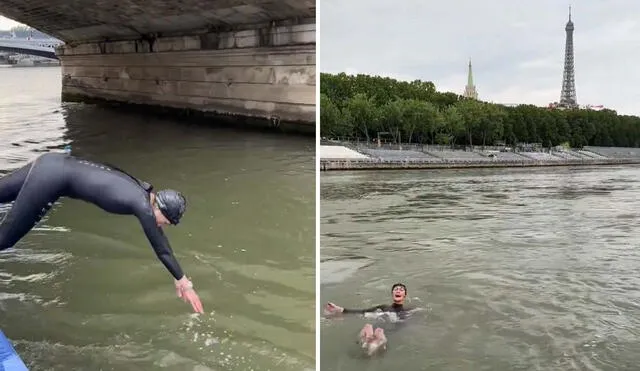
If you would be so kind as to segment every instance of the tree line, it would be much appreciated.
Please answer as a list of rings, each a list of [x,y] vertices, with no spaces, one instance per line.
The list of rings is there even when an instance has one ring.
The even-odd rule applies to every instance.
[[[466,98],[452,92],[438,92],[433,83],[418,80],[407,82],[380,76],[336,74],[321,73],[320,84],[321,100],[320,128],[322,137],[332,139],[341,138],[375,140],[379,135],[387,141],[398,143],[414,143],[450,145],[487,145],[527,143],[538,143],[546,147],[565,145],[577,148],[588,146],[640,147],[640,118],[635,116],[619,115],[614,110],[565,109],[543,108],[531,105],[507,106]]]

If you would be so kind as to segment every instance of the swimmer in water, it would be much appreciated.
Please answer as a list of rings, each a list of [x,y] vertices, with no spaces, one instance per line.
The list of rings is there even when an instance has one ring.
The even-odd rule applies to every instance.
[[[60,153],[47,153],[27,165],[0,178],[0,204],[15,202],[0,226],[0,250],[5,250],[13,246],[35,226],[60,197],[67,197],[92,203],[107,212],[122,215],[132,215],[137,218],[157,257],[173,277],[177,296],[190,303],[195,313],[203,313],[203,307],[192,283],[183,272],[162,229],[166,225],[177,225],[186,210],[186,200],[182,194],[173,190],[153,191],[153,186],[130,175],[114,166],[97,163]]]
[[[346,314],[363,314],[379,312],[391,313],[395,313],[400,320],[406,319],[408,313],[411,309],[407,307],[404,303],[407,293],[407,289],[405,285],[401,283],[396,283],[391,288],[393,304],[384,304],[364,309],[347,309],[330,302],[325,306],[325,313],[329,315]],[[373,325],[367,323],[360,332],[359,338],[361,346],[366,350],[368,355],[371,356],[379,350],[386,350],[387,339],[383,329],[379,327],[374,330]]]

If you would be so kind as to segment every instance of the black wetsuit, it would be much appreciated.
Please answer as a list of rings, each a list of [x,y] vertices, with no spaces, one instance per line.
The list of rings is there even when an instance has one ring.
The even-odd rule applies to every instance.
[[[342,313],[351,313],[358,314],[373,313],[377,311],[388,312],[395,312],[399,319],[403,320],[407,318],[408,313],[411,309],[406,307],[402,304],[393,303],[389,305],[389,304],[378,305],[370,308],[362,309],[350,309],[344,308]]]
[[[408,317],[410,311],[415,308],[409,308],[401,304],[391,303],[393,304],[384,304],[364,309],[350,309],[344,308],[342,313],[351,314],[359,314],[374,313],[378,311],[387,312],[395,312],[399,321],[384,321],[376,326],[383,328],[387,337],[398,331],[405,326],[405,321]]]
[[[391,312],[395,313],[398,318],[401,322],[408,318],[409,312],[414,308],[409,308],[401,304],[392,303],[394,304],[381,304],[374,307],[363,309],[349,309],[345,308],[341,313],[352,314],[357,314],[374,313],[378,311],[385,312]]]
[[[157,223],[150,201],[150,194],[153,186],[134,177],[115,167],[97,163],[58,153],[49,153],[41,156],[31,163],[0,178],[0,204],[16,201],[0,226],[0,251],[13,246],[34,227],[49,210],[57,199],[64,196],[89,202],[110,213],[135,216],[139,221],[158,258],[177,280],[183,277],[182,269],[175,258],[167,238]]]

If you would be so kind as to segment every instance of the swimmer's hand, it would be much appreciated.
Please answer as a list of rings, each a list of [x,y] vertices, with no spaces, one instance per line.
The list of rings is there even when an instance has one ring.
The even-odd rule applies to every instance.
[[[193,284],[185,275],[179,280],[175,280],[176,293],[178,297],[183,299],[185,302],[189,302],[196,313],[204,313],[202,305],[198,295],[193,288]]]
[[[334,315],[342,313],[344,310],[345,309],[341,307],[334,304],[335,303],[328,302],[326,306],[324,311],[325,315]]]

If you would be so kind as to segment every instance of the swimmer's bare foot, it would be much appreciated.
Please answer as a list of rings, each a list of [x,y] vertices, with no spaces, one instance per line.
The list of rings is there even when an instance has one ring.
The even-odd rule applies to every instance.
[[[376,328],[372,340],[368,341],[367,346],[367,354],[370,356],[379,351],[386,350],[387,339],[382,328]]]
[[[367,347],[368,342],[372,340],[374,337],[374,332],[373,328],[371,324],[366,324],[361,330],[359,335],[360,343],[363,348]]]

